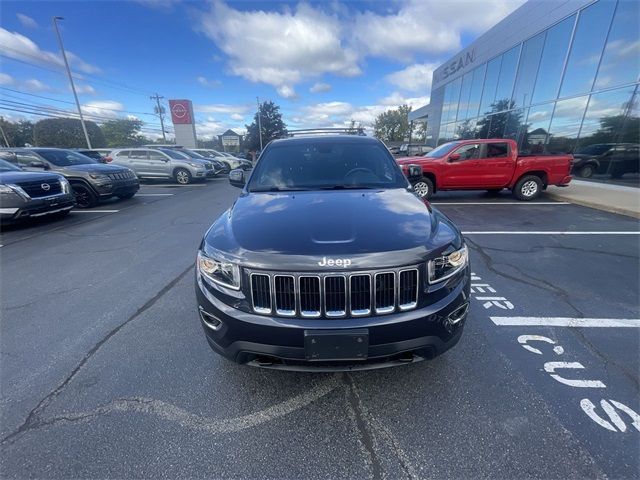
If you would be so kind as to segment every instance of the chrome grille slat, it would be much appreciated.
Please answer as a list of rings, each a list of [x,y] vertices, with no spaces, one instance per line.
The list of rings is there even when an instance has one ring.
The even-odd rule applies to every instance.
[[[325,314],[329,317],[338,317],[346,315],[347,308],[346,303],[347,298],[346,287],[346,276],[336,275],[334,276],[325,276],[325,292],[324,296],[325,300]]]
[[[397,311],[405,311],[417,308],[420,289],[420,276],[418,267],[411,267],[380,271],[343,273],[335,272],[318,274],[266,272],[248,272],[250,277],[251,299],[253,310],[260,314],[274,314],[280,316],[306,318],[341,318],[388,314]]]
[[[296,312],[296,302],[295,298],[296,294],[295,287],[295,277],[288,275],[274,275],[274,288],[276,313],[285,316],[294,316]]]
[[[314,276],[300,276],[298,280],[299,284],[298,290],[299,294],[299,310],[302,317],[312,318],[321,316],[321,300],[320,277]]]
[[[271,313],[271,295],[270,276],[266,274],[251,274],[251,292],[254,311],[258,313],[267,314]]]

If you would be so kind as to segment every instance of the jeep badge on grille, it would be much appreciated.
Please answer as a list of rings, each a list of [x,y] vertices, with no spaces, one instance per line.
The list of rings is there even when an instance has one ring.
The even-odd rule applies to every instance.
[[[341,267],[346,268],[352,264],[350,263],[352,263],[350,259],[333,259],[325,257],[323,257],[322,261],[318,262],[318,265],[322,267],[327,266],[337,266]]]

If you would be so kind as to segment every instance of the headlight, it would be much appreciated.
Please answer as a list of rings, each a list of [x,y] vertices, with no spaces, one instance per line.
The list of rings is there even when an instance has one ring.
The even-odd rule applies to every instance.
[[[429,283],[433,284],[444,280],[454,275],[463,269],[468,265],[468,250],[465,244],[460,249],[448,254],[428,261],[428,269]]]
[[[62,177],[60,179],[61,192],[65,194],[69,194],[71,190],[70,187],[70,185],[66,178]]]
[[[11,194],[16,192],[8,185],[0,184],[0,193],[3,194]]]
[[[231,289],[239,290],[240,286],[240,276],[239,267],[232,263],[215,260],[206,255],[200,250],[197,257],[197,267],[199,272],[206,280]]]
[[[24,199],[29,201],[30,197],[20,186],[12,184],[0,184],[0,194],[16,194],[22,197]]]
[[[103,174],[90,173],[89,176],[93,179],[98,180],[101,182],[108,182],[111,180],[110,179],[107,175]]]
[[[204,168],[204,165],[198,163],[192,162],[188,162],[190,166],[191,166],[195,168]]]

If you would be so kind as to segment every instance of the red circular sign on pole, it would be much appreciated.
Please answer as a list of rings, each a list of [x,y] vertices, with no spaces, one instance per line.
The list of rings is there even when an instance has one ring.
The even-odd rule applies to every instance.
[[[169,103],[171,112],[172,120],[174,124],[190,124],[192,123],[190,103],[192,103],[188,100],[169,100]]]

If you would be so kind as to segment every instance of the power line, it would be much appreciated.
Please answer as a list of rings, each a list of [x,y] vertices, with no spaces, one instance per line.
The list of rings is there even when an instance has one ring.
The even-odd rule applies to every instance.
[[[6,87],[1,87],[0,85],[0,89],[9,91],[20,94],[48,100],[73,105],[75,104],[73,102],[57,99],[50,97],[24,92]],[[118,112],[134,114],[139,115],[156,116],[156,114],[148,112],[140,112],[134,111],[122,110],[111,108],[103,107],[99,107],[100,109]],[[163,96],[159,98],[164,98]]]

